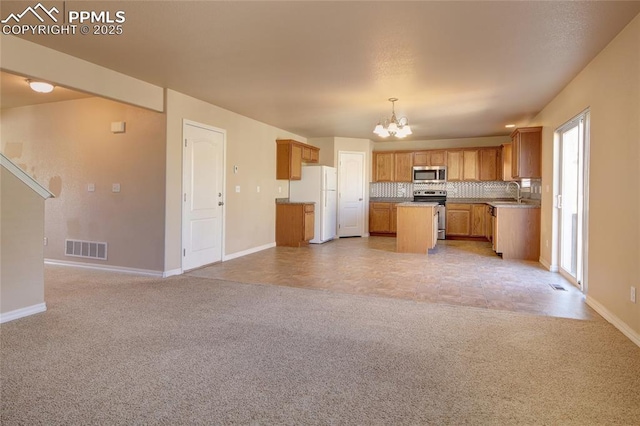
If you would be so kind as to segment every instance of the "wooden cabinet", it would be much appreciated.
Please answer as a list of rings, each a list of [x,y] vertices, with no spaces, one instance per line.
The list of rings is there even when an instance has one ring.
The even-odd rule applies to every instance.
[[[486,237],[486,204],[471,204],[471,229],[470,236],[479,237]]]
[[[502,255],[503,259],[510,259],[539,260],[540,250],[540,208],[519,208],[497,207],[494,220],[493,237],[493,247],[496,252]]]
[[[476,181],[480,180],[479,159],[479,150],[475,149],[474,150],[466,149],[462,151],[463,164],[462,179],[464,181]]]
[[[434,211],[434,207],[418,206],[400,206],[398,209],[398,228],[396,244],[396,251],[399,253],[415,253],[427,255],[429,249],[434,248],[437,241],[437,216]],[[434,233],[434,222],[435,224],[435,236]]]
[[[372,174],[374,182],[412,182],[413,152],[373,152],[373,172]]]
[[[369,217],[369,234],[377,234],[392,235],[397,232],[397,203],[383,202],[370,202]]]
[[[501,162],[502,178],[503,181],[513,181],[512,172],[512,143],[502,144]]]
[[[447,203],[446,210],[446,227],[445,232],[447,236],[470,236],[471,232],[471,204]]]
[[[445,150],[429,150],[427,151],[420,151],[414,152],[413,165],[418,166],[447,166],[447,158]]]
[[[413,165],[413,152],[399,152],[394,154],[394,182],[412,182],[413,178],[413,173],[412,169]]]
[[[490,243],[493,239],[493,217],[491,213],[491,207],[487,205],[484,205],[485,209],[485,237]]]
[[[276,140],[277,145],[276,172],[276,179],[283,180],[301,180],[302,163],[317,163],[319,158],[319,148],[292,140]]]
[[[484,148],[479,151],[479,181],[495,181],[499,179],[500,171],[500,166],[499,162],[500,156],[500,148],[497,147],[493,148]]]
[[[461,150],[449,150],[446,152],[447,160],[447,181],[463,181],[463,158]]]
[[[373,152],[373,167],[372,174],[374,182],[392,182],[394,178],[395,160],[394,156],[394,152]]]
[[[297,247],[308,244],[308,241],[314,238],[314,226],[315,216],[313,203],[276,203],[276,246],[285,246]]]
[[[446,151],[447,157],[447,181],[479,181],[479,150],[476,149],[472,150],[464,149],[466,150],[459,149],[461,150],[450,150]]]
[[[512,147],[512,165],[511,163],[512,170],[511,174],[513,178],[519,179],[524,178],[541,178],[541,141],[542,127],[517,128],[511,135]]]

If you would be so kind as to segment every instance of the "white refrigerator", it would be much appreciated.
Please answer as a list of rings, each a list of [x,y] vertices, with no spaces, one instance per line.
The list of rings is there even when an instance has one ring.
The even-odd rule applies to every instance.
[[[319,244],[334,239],[337,232],[337,172],[336,168],[325,166],[303,166],[302,171],[301,180],[297,181],[290,181],[289,198],[291,202],[315,202],[315,219],[314,238],[309,242]]]

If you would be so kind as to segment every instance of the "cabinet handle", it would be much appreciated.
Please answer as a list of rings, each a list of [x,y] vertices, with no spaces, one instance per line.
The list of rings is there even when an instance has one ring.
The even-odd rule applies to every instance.
[[[224,204],[224,202],[218,202],[219,207],[220,206],[223,206]]]

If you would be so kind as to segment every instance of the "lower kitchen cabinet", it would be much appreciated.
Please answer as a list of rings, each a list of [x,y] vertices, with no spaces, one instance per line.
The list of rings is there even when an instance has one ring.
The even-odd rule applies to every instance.
[[[471,204],[451,203],[447,203],[446,208],[446,228],[445,232],[447,236],[471,236]]]
[[[476,237],[485,237],[485,229],[486,225],[485,221],[486,207],[488,207],[484,204],[471,204],[471,231],[470,235]]]
[[[397,228],[397,203],[385,202],[371,202],[369,212],[369,233],[372,234],[392,236],[396,234]]]
[[[494,219],[493,236],[493,247],[495,252],[502,255],[503,259],[512,259],[539,260],[540,250],[540,208],[519,208],[497,207]]]
[[[276,203],[276,246],[283,246],[297,247],[308,244],[309,240],[314,239],[314,234],[315,208],[313,203]]]

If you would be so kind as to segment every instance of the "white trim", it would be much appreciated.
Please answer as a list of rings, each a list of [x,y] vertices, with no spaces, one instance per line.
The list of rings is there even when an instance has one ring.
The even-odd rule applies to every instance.
[[[54,195],[47,189],[38,182],[4,155],[5,154],[0,153],[0,164],[4,167],[10,172],[17,178],[21,181],[28,186],[44,199],[50,198],[54,198]]]
[[[47,310],[46,303],[42,303],[38,304],[0,314],[0,323],[3,323],[21,318],[35,314],[44,312]]]
[[[162,277],[165,278],[169,277],[183,274],[184,271],[180,268],[175,269],[162,272]]]
[[[587,295],[586,299],[586,303],[605,319],[614,326],[620,331],[634,343],[640,347],[640,334],[636,332],[627,324],[620,319],[601,304],[595,300],[591,297]]]
[[[545,268],[551,272],[558,272],[558,266],[556,265],[552,265],[546,260],[541,257],[539,259],[539,263],[541,263]]]
[[[223,255],[223,261],[231,260],[237,258],[241,257],[261,251],[271,248],[276,247],[276,242],[271,243],[256,247],[238,252],[233,253],[229,255]]]
[[[63,266],[67,266],[80,268],[113,272],[126,273],[150,276],[155,277],[163,277],[164,272],[160,271],[134,268],[126,267],[98,265],[98,264],[58,260],[52,259],[45,259],[44,264]]]

